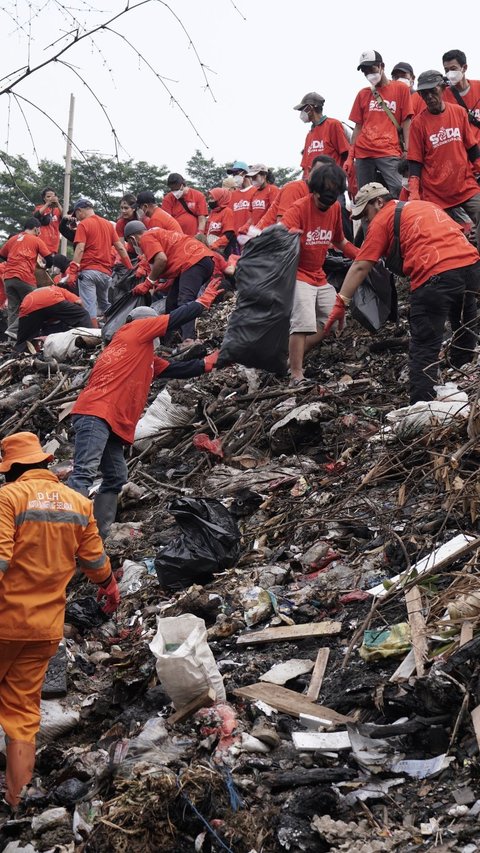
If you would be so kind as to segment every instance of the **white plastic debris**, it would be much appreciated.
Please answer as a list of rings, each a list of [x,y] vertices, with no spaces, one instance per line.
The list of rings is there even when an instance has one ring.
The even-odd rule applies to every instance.
[[[32,830],[34,835],[40,835],[48,830],[60,825],[70,825],[71,819],[67,809],[63,807],[59,807],[55,808],[49,809],[32,818]]]
[[[455,419],[463,419],[469,416],[470,408],[467,394],[459,390],[455,383],[447,383],[442,386],[434,386],[438,399],[430,401],[421,401],[409,406],[391,411],[386,416],[386,420],[392,427],[392,432],[398,437],[407,438],[420,433],[424,430],[439,425],[446,426]]]
[[[55,333],[47,336],[44,342],[44,346],[43,351],[46,361],[55,359],[61,361],[72,356],[74,353],[80,350],[75,344],[76,339],[81,336],[97,338],[101,339],[101,330],[92,328],[81,327],[77,327],[66,331]]]
[[[134,447],[141,450],[146,448],[154,438],[159,446],[167,446],[172,438],[171,429],[183,426],[192,422],[194,414],[192,409],[172,402],[170,393],[164,388],[148,408],[137,424],[134,439]]]
[[[260,677],[260,681],[264,681],[272,684],[283,685],[288,681],[301,675],[311,672],[314,665],[313,661],[301,659],[296,659],[292,658],[282,663],[275,665]]]

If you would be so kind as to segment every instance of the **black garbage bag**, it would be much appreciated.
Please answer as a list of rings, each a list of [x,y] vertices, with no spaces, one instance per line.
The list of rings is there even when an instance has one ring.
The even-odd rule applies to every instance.
[[[82,633],[93,629],[100,626],[106,621],[108,621],[110,617],[104,613],[100,605],[93,596],[80,597],[66,604],[65,612],[65,622],[74,626]]]
[[[350,305],[351,316],[370,332],[374,333],[384,326],[388,320],[396,321],[397,303],[397,295],[393,276],[386,268],[383,261],[378,261],[362,284],[358,287],[353,296]]]
[[[135,308],[141,306],[150,305],[151,301],[149,294],[143,295],[135,295],[129,292],[122,295],[114,304],[109,307],[105,313],[105,324],[102,329],[102,338],[105,342],[109,342],[117,330],[124,324],[129,313]]]
[[[343,283],[346,275],[353,261],[341,255],[332,254],[333,253],[328,252],[323,267],[328,283],[332,285],[338,293]]]
[[[166,589],[183,589],[194,583],[205,584],[213,580],[213,575],[235,565],[240,555],[240,533],[235,520],[226,508],[218,500],[182,497],[174,499],[168,508],[175,518],[181,530],[181,534],[157,552],[155,567],[160,585]]]
[[[119,298],[126,293],[130,293],[130,291],[141,281],[135,277],[135,269],[128,269],[122,264],[115,264],[113,268],[108,293],[108,298],[111,305],[117,302]]]
[[[257,237],[247,243],[236,269],[237,305],[230,317],[216,367],[221,367],[233,362],[264,370],[280,375],[285,375],[287,366],[290,315],[293,301],[299,250],[299,236],[288,232],[283,226],[275,225],[266,229]]]

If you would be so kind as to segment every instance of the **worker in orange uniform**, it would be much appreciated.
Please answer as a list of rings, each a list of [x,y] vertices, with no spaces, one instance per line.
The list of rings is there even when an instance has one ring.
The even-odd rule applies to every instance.
[[[56,475],[47,469],[53,455],[44,452],[37,437],[29,432],[20,432],[4,438],[0,446],[2,459],[0,469],[7,482],[0,490],[0,723],[5,732],[7,761],[5,802],[14,810],[18,807],[23,787],[31,781],[35,758],[35,740],[40,724],[40,699],[43,680],[50,659],[55,653],[62,636],[67,585],[75,573],[76,564],[91,581],[99,585],[97,599],[106,596],[105,613],[113,613],[119,605],[120,594],[94,520],[91,502],[59,481]]]
[[[207,202],[209,209],[209,214],[206,233],[207,243],[210,248],[216,251],[221,251],[227,259],[236,247],[236,241],[233,212],[230,207],[230,193],[227,188],[216,187],[208,192]]]

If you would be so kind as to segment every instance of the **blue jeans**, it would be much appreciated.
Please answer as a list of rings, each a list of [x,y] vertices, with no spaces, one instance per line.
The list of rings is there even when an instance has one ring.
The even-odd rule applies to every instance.
[[[103,477],[99,492],[110,492],[119,493],[128,480],[128,471],[124,455],[124,447],[122,442],[111,430],[106,421],[93,415],[73,415],[72,421],[75,433],[74,468],[68,480],[69,486],[87,497],[99,470]]]
[[[92,319],[96,319],[98,313],[103,315],[110,305],[107,297],[108,289],[112,278],[107,274],[97,270],[82,270],[78,277],[78,283],[79,295],[85,309]]]

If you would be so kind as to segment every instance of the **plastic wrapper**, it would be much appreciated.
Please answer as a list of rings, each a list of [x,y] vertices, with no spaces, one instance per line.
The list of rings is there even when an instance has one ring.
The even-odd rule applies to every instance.
[[[386,416],[386,421],[390,424],[395,435],[404,438],[419,434],[425,429],[440,425],[445,426],[457,419],[467,418],[470,411],[467,394],[459,390],[455,383],[447,383],[443,386],[434,386],[438,399],[429,401],[420,401],[412,405],[389,412]]]
[[[396,319],[396,292],[392,274],[386,268],[381,260],[373,268],[367,277],[354,293],[350,305],[350,312],[352,317],[370,332],[374,333],[384,326],[387,321]]]
[[[44,356],[47,361],[55,359],[58,361],[62,361],[70,357],[75,353],[80,351],[75,342],[78,338],[84,336],[86,337],[101,338],[101,330],[97,329],[82,327],[79,326],[63,332],[58,332],[47,336],[44,342],[43,352]]]
[[[386,629],[380,630],[365,630],[363,643],[360,649],[359,653],[363,660],[368,661],[379,660],[383,658],[406,654],[411,649],[411,636],[410,625],[407,623],[398,623]]]
[[[135,432],[134,443],[135,448],[142,450],[146,448],[154,438],[159,447],[169,445],[172,435],[172,429],[180,427],[190,423],[194,417],[193,409],[172,402],[169,392],[165,387],[148,408],[137,424]]]

